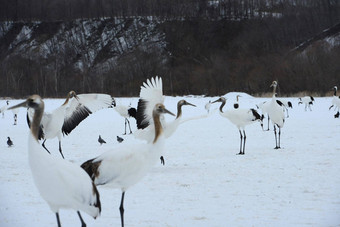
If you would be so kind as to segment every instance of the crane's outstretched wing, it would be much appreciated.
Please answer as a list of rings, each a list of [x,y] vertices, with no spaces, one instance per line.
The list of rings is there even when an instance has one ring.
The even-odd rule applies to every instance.
[[[91,114],[101,109],[106,108],[110,108],[114,99],[110,95],[106,94],[82,94],[75,97],[71,99],[65,113],[64,123],[62,127],[62,132],[67,135],[82,121]]]
[[[152,124],[152,113],[154,106],[158,103],[164,103],[164,100],[162,88],[162,78],[157,76],[155,77],[157,78],[151,78],[149,81],[149,78],[145,84],[145,81],[141,87],[140,94],[140,98],[138,102],[137,112],[136,116],[137,124],[137,128],[139,129],[143,129],[147,127],[151,124]]]

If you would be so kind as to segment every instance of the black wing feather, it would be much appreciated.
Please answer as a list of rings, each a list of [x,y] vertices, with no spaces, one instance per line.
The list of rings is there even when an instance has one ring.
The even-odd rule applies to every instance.
[[[288,103],[288,107],[293,108],[292,104],[289,100]]]
[[[134,118],[137,119],[136,112],[137,114],[137,112],[136,108],[129,108],[128,111],[129,116]]]
[[[147,101],[143,99],[139,99],[138,103],[136,116],[137,126],[138,129],[143,129],[149,126],[150,122],[146,121],[145,118],[145,114],[144,114],[148,101]]]
[[[76,109],[73,113],[72,116],[64,120],[64,123],[62,129],[63,134],[64,134],[68,135],[73,129],[79,125],[79,123],[89,116],[92,113],[86,106],[79,104]]]
[[[261,117],[255,109],[249,109],[252,111],[252,115],[253,114],[255,118],[254,121],[257,120],[262,120]]]
[[[280,100],[276,100],[277,104],[281,106],[283,106],[283,104]]]

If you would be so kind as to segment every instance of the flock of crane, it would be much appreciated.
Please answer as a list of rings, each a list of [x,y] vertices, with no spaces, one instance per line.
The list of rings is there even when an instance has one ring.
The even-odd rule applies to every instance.
[[[281,149],[281,131],[285,121],[285,111],[288,117],[288,107],[292,107],[291,103],[278,100],[276,96],[277,81],[272,81],[273,95],[269,101],[258,104],[261,114],[254,108],[241,108],[238,102],[239,95],[233,108],[223,109],[226,103],[226,98],[221,97],[212,102],[207,103],[205,107],[209,114],[182,120],[182,105],[196,106],[184,100],[180,100],[177,105],[177,115],[173,114],[164,106],[163,86],[161,77],[156,77],[147,80],[141,87],[137,109],[116,104],[115,99],[106,94],[84,94],[78,95],[73,91],[69,92],[64,103],[51,113],[44,112],[44,100],[38,95],[33,95],[23,102],[14,106],[7,105],[1,109],[1,114],[6,110],[16,110],[20,107],[27,108],[27,120],[30,131],[29,135],[28,158],[35,185],[43,199],[47,202],[56,217],[58,226],[61,226],[59,215],[59,210],[65,208],[75,209],[83,226],[86,226],[80,212],[84,212],[95,218],[99,217],[101,210],[100,194],[96,186],[107,185],[114,188],[120,188],[122,192],[119,210],[120,210],[121,226],[124,226],[124,200],[125,192],[147,174],[160,158],[164,166],[164,158],[162,153],[166,139],[172,135],[180,124],[189,120],[207,117],[211,114],[210,107],[215,103],[220,102],[219,112],[221,116],[226,118],[238,128],[240,135],[240,146],[239,155],[245,155],[246,136],[245,127],[255,122],[260,122],[263,130],[263,121],[265,113],[268,118],[268,131],[269,129],[269,120],[273,123],[276,149]],[[128,117],[135,117],[138,129],[134,132],[134,137],[146,141],[138,144],[128,144],[107,151],[96,157],[85,162],[80,166],[70,162],[64,158],[61,142],[62,135],[68,135],[81,122],[92,113],[105,108],[114,108],[119,114],[125,118],[125,135],[127,125],[131,135],[132,131]],[[59,141],[59,151],[62,158],[51,154],[45,145],[46,140],[57,137]],[[337,108],[339,116],[340,98],[336,93],[338,88],[334,86],[334,93],[331,108]],[[305,111],[310,110],[314,100],[311,96],[300,98],[300,102],[305,104]],[[164,114],[175,116],[174,120],[170,122],[165,121]],[[98,140],[101,144],[106,142],[99,136]],[[8,136],[8,146],[14,145]],[[123,142],[123,138],[117,137],[118,142]]]

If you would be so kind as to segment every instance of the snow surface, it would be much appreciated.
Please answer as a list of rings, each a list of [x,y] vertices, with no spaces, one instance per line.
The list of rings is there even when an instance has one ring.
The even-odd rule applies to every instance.
[[[327,110],[331,103],[331,98],[316,98],[311,111],[304,112],[304,105],[298,106],[298,98],[288,98],[293,104],[293,109],[289,109],[289,116],[282,131],[281,150],[274,150],[275,143],[273,131],[262,131],[259,122],[246,127],[247,140],[245,156],[236,155],[239,151],[239,134],[236,127],[219,115],[217,110],[209,117],[184,123],[167,142],[164,154],[165,167],[159,162],[146,177],[126,192],[125,201],[125,226],[340,226],[340,220],[340,136],[340,120],[333,117],[335,112]],[[27,135],[29,131],[25,119],[26,109],[21,109],[18,115],[18,125],[13,126],[13,112],[7,111],[4,119],[0,118],[0,226],[57,226],[55,216],[50,210],[47,204],[40,196],[33,182],[27,159]],[[124,131],[124,120],[114,109],[106,109],[94,113],[81,123],[70,135],[63,138],[62,144],[65,158],[79,165],[89,159],[93,158],[112,147],[124,146],[129,143],[142,143],[131,135],[121,135]],[[102,214],[96,221],[83,212],[83,217],[88,226],[120,226],[119,206],[121,195],[121,190],[102,186],[98,186],[102,204]],[[190,96],[184,98],[198,107],[183,106],[183,118],[205,114],[204,106],[209,100],[214,101],[218,97],[205,97]],[[63,209],[60,213],[62,226],[79,226],[80,222],[75,211]],[[269,98],[240,97],[240,106],[252,107]],[[46,111],[50,111],[63,103],[63,99],[45,99]],[[165,104],[172,112],[176,112],[176,102],[184,97],[166,97]],[[46,145],[53,155],[58,155],[58,139],[47,140]],[[127,105],[137,106],[138,98],[118,98],[118,102]],[[6,143],[8,135],[13,141],[15,146],[8,148]],[[97,141],[99,133],[107,143],[101,146]],[[229,97],[225,108],[229,108],[236,99]],[[125,139],[120,145],[116,140],[117,134]],[[132,127],[136,130],[135,119],[130,119]],[[212,109],[218,109],[219,104],[212,104]],[[5,105],[5,100],[0,100],[0,106]],[[10,104],[15,104],[21,100],[13,100]],[[167,116],[167,120],[172,120],[173,116]]]

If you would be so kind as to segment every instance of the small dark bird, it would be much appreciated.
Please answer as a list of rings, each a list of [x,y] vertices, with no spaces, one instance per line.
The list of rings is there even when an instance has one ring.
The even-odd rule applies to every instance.
[[[124,141],[124,139],[118,136],[117,137],[117,141],[120,143]]]
[[[339,118],[340,112],[339,114],[339,110],[334,116],[334,118]]]
[[[163,165],[165,165],[164,157],[162,156],[160,158],[162,166]]]
[[[107,142],[103,140],[99,134],[98,142],[99,142],[101,146],[103,143],[105,143]]]
[[[8,138],[7,143],[8,147],[11,147],[13,144],[12,139],[11,141],[10,137],[6,137]]]

